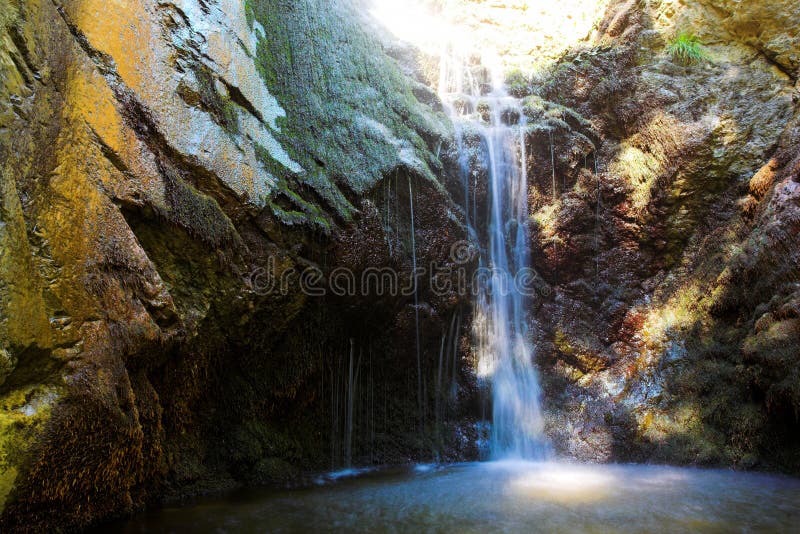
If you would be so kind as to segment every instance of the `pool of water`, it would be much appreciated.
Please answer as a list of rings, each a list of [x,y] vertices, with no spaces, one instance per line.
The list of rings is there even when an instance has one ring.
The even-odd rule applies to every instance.
[[[350,478],[340,475],[322,478],[316,487],[299,490],[275,491],[249,491],[180,508],[168,508],[143,514],[115,527],[115,531],[127,533],[162,532],[222,533],[229,532],[451,532],[455,533],[514,532],[581,533],[800,532],[800,480],[787,477],[720,470],[624,465],[599,466],[558,463],[523,463],[501,462],[418,467],[405,470],[359,473]]]

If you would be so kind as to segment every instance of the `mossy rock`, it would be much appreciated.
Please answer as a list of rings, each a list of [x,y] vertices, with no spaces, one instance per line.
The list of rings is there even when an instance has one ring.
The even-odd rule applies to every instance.
[[[286,481],[297,473],[296,468],[292,467],[300,462],[302,457],[301,449],[298,443],[284,432],[269,424],[259,420],[249,420],[244,422],[233,431],[229,447],[228,455],[233,465],[233,469],[247,478],[253,478],[261,482],[276,481]]]
[[[258,43],[256,59],[260,75],[288,114],[279,121],[280,130],[275,136],[302,167],[310,170],[307,176],[294,176],[280,169],[276,176],[283,181],[282,196],[291,197],[290,190],[303,199],[289,198],[296,210],[272,201],[270,205],[288,225],[305,221],[320,226],[326,225],[315,210],[321,208],[333,210],[335,216],[350,219],[354,210],[341,192],[366,193],[398,167],[406,167],[431,180],[435,180],[433,169],[442,167],[434,151],[451,132],[446,119],[440,111],[420,102],[413,91],[418,84],[403,74],[395,60],[382,51],[380,43],[359,25],[362,20],[356,5],[346,1],[330,5],[319,1],[248,0],[248,16],[270,30]],[[309,189],[315,193],[308,195],[303,189]]]
[[[14,487],[17,475],[27,462],[32,448],[50,418],[52,407],[58,400],[59,394],[57,389],[45,386],[31,385],[10,392],[0,398],[0,514]]]

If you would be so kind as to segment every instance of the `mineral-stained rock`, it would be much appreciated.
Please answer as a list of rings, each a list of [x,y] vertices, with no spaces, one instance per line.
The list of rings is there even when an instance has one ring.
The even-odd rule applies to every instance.
[[[797,414],[800,410],[796,377],[800,366],[800,346],[793,313],[800,273],[797,252],[797,112],[795,90],[799,6],[791,2],[612,2],[595,43],[570,51],[531,87],[537,98],[570,109],[588,122],[569,126],[592,140],[596,149],[555,125],[530,137],[534,261],[538,270],[554,287],[553,297],[542,302],[535,315],[547,400],[552,408],[550,428],[560,450],[591,460],[649,460],[799,470]],[[681,32],[699,37],[703,58],[686,66],[672,60],[667,47]],[[554,147],[555,177],[551,163],[550,144]],[[531,117],[545,126],[548,119]]]
[[[248,483],[288,484],[306,473],[356,461],[394,462],[463,449],[459,403],[471,395],[466,388],[446,408],[447,419],[433,432],[433,418],[419,413],[416,395],[415,332],[398,327],[415,304],[410,294],[315,296],[300,285],[304,269],[315,268],[325,275],[359,255],[358,270],[392,265],[404,281],[411,270],[409,182],[416,201],[419,262],[447,263],[451,244],[463,238],[463,225],[443,184],[454,166],[435,154],[448,154],[451,130],[430,93],[418,102],[420,80],[411,79],[362,24],[361,8],[352,2],[199,0],[174,1],[0,0],[0,531],[73,530],[157,500]],[[464,303],[458,295],[435,295],[422,288],[417,298],[434,318],[420,336],[421,367],[432,385],[442,334],[457,348],[468,319],[451,328]],[[347,392],[358,388],[353,425],[348,439],[343,417]],[[356,382],[348,386],[345,361],[355,356]],[[421,403],[431,414],[439,392],[427,391]],[[457,357],[450,369],[455,381],[463,371]]]
[[[250,484],[295,484],[312,471],[354,463],[393,463],[433,457],[451,461],[476,456],[477,379],[470,372],[468,295],[424,281],[413,296],[412,264],[445,272],[475,267],[452,251],[465,236],[458,156],[472,164],[469,215],[479,234],[486,231],[487,181],[478,132],[464,131],[464,154],[456,154],[451,127],[430,87],[434,60],[365,30],[369,10],[357,0],[116,0],[0,0],[0,532],[70,531],[165,499]],[[560,452],[583,459],[661,461],[800,471],[800,251],[800,119],[797,114],[800,6],[794,1],[684,0],[572,2],[574,18],[556,30],[573,48],[528,32],[546,23],[523,2],[464,2],[459,16],[484,42],[507,24],[501,60],[507,67],[540,67],[535,75],[518,71],[508,75],[527,120],[531,249],[542,292],[530,309],[553,441]],[[683,33],[699,47],[696,62],[674,60],[668,47]],[[468,73],[487,91],[490,71],[477,63]],[[593,28],[590,19],[604,9],[606,14]]]

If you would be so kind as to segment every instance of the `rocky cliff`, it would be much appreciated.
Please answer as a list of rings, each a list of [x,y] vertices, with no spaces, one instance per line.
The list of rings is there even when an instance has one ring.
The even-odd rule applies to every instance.
[[[72,530],[159,499],[253,483],[292,483],[308,472],[334,468],[353,461],[390,463],[438,454],[463,454],[463,441],[444,421],[460,418],[459,399],[445,400],[417,386],[432,383],[443,335],[455,354],[467,322],[455,321],[465,303],[455,294],[428,295],[421,286],[416,301],[407,293],[312,292],[303,276],[327,277],[334,268],[347,268],[355,280],[370,267],[392,267],[406,281],[415,255],[420,265],[451,262],[450,248],[464,233],[446,189],[448,163],[438,157],[453,134],[430,91],[413,77],[412,65],[390,57],[369,30],[359,5],[348,1],[214,0],[100,2],[92,0],[2,0],[0,7],[0,164],[2,168],[0,237],[0,531]],[[454,382],[461,371],[455,359],[449,373]],[[439,405],[436,432],[432,431],[434,404]],[[425,326],[415,329],[415,309]]]
[[[797,260],[800,229],[798,159],[798,6],[792,2],[612,2],[591,39],[565,53],[558,62],[528,79],[513,77],[514,87],[524,95],[530,120],[531,192],[534,262],[554,291],[539,299],[534,315],[550,413],[549,428],[561,452],[583,459],[672,462],[794,471],[800,470],[800,388],[800,265]],[[673,48],[680,39],[693,43],[699,57],[686,62]]]
[[[0,0],[0,531],[75,530],[161,500],[250,484],[295,484],[310,473],[347,465],[477,457],[475,423],[483,409],[470,365],[470,295],[434,284],[413,284],[413,267],[472,267],[456,246],[464,239],[463,192],[452,128],[431,88],[436,61],[378,37],[363,5],[355,0],[183,0],[177,1]],[[487,3],[461,0],[457,17],[488,43],[502,30],[510,90],[523,100],[527,130],[531,250],[541,289],[530,315],[548,410],[548,430],[559,453],[591,461],[653,461],[800,471],[800,119],[797,111],[800,62],[799,11],[795,2],[575,0],[572,22],[551,34],[526,2]],[[485,206],[487,188],[478,163],[471,199]],[[682,40],[699,55],[687,61],[674,47]],[[587,34],[587,20],[605,13]],[[383,291],[355,286],[383,283]],[[478,226],[485,208],[474,208]]]

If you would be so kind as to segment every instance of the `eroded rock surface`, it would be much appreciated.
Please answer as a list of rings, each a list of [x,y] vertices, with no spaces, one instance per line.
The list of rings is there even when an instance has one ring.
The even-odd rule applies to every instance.
[[[798,470],[798,371],[800,367],[800,332],[797,327],[798,259],[796,35],[797,6],[787,2],[663,2],[612,2],[593,44],[570,51],[550,70],[532,79],[527,107],[531,125],[531,204],[536,268],[552,286],[553,292],[540,298],[535,311],[539,351],[551,413],[550,428],[558,447],[569,455],[592,460],[637,460]],[[680,33],[698,36],[704,59],[688,65],[671,56],[669,46]]]
[[[303,289],[305,269],[351,273],[356,283],[389,267],[407,287],[415,251],[418,266],[463,267],[452,246],[465,237],[462,190],[452,132],[431,85],[434,60],[365,31],[365,6],[345,0],[178,0],[174,1],[0,0],[0,525],[0,531],[74,530],[162,499],[250,484],[294,484],[310,472],[355,463],[474,458],[481,408],[469,366],[469,296],[421,284],[417,301],[407,292],[329,291],[324,297]],[[531,311],[549,411],[548,429],[560,453],[583,459],[657,461],[799,471],[800,275],[800,120],[798,116],[798,8],[795,1],[751,2],[717,0],[576,2],[576,47],[556,60],[561,44],[530,40],[527,2],[462,2],[481,9],[463,15],[467,25],[513,21],[502,59],[507,66],[545,68],[532,77],[515,71],[510,90],[522,98],[529,128],[531,244],[541,292]],[[670,56],[669,47],[681,32],[698,37],[705,57],[690,65]],[[474,224],[485,218],[487,184],[476,171],[472,195]],[[479,160],[479,137],[466,133],[467,158]],[[605,16],[585,35],[586,18],[607,8]],[[475,76],[488,85],[485,64]]]
[[[409,77],[364,28],[360,6],[351,2],[202,0],[101,2],[90,0],[1,0],[0,5],[0,188],[0,529],[5,532],[79,528],[155,500],[250,483],[288,484],[309,472],[340,466],[347,461],[390,463],[439,454],[467,455],[457,396],[445,401],[429,393],[418,402],[413,298],[409,294],[316,296],[302,290],[300,273],[310,266],[327,276],[336,267],[350,268],[357,277],[370,268],[392,266],[406,281],[411,270],[410,194],[415,200],[419,264],[451,262],[450,248],[464,233],[445,188],[448,166],[436,154],[452,135],[434,100],[423,104],[414,96],[420,82]],[[431,295],[421,286],[419,300],[427,326],[420,334],[422,369],[432,385],[443,332],[456,348],[467,320],[452,327],[464,304],[458,295]],[[434,420],[419,413],[418,406],[442,405],[436,431],[419,431]],[[455,382],[462,371],[455,358],[450,377]],[[354,386],[348,386],[348,364],[354,364]],[[348,395],[355,414],[346,421]]]

